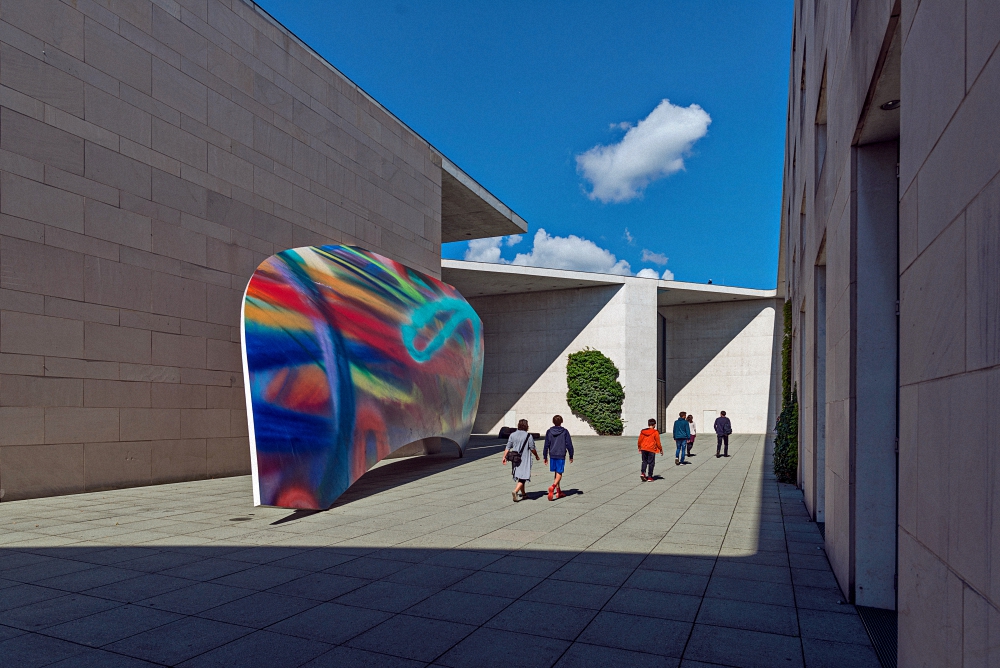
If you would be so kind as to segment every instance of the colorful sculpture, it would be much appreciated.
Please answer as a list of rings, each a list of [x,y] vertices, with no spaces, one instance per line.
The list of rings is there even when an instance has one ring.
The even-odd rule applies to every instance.
[[[257,268],[248,285],[243,302],[243,355],[255,504],[308,509],[325,509],[371,466],[402,446],[427,438],[440,437],[454,441],[464,451],[478,407],[483,365],[482,322],[456,288],[381,256],[355,247],[327,246],[290,249],[270,257]]]

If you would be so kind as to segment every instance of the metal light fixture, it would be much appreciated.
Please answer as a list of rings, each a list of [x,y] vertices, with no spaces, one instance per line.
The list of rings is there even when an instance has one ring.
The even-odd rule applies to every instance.
[[[898,109],[900,105],[900,100],[896,99],[897,100],[891,100],[879,106],[881,109],[886,111],[890,111]]]

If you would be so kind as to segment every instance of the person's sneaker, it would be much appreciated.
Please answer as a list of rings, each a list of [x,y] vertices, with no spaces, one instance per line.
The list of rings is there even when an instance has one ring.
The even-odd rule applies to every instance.
[[[640,474],[640,478],[642,482],[646,482],[647,480],[647,476],[644,474]]]
[[[548,494],[547,497],[550,502],[554,499],[553,493],[554,495],[554,490],[555,489],[551,488],[548,490]]]
[[[717,457],[715,458],[719,458],[723,455],[718,454],[714,455]]]
[[[563,498],[568,495],[566,495],[560,488],[557,492],[556,498],[559,499]]]
[[[512,498],[515,503],[519,501],[518,493],[515,491],[513,492],[512,493]]]
[[[675,458],[675,465],[679,465],[680,464],[680,460],[679,458]]]
[[[647,477],[647,481],[651,482],[655,480],[654,476],[650,475],[648,476]]]

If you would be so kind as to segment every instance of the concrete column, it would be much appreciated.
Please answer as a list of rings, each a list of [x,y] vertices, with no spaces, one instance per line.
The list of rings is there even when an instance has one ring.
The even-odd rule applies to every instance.
[[[896,434],[897,381],[898,209],[897,167],[898,142],[894,140],[857,147],[855,153],[856,180],[855,263],[856,274],[854,340],[851,462],[853,470],[851,514],[855,594],[856,604],[889,609],[895,609],[896,527]]]

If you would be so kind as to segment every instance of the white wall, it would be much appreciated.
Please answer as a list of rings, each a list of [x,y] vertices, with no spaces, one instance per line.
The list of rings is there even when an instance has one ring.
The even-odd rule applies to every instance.
[[[657,282],[649,279],[623,278],[621,285],[479,297],[468,299],[483,320],[486,353],[481,397],[474,433],[493,433],[503,425],[515,426],[518,419],[528,419],[532,431],[545,431],[555,413],[562,415],[571,433],[594,434],[590,426],[573,415],[566,402],[566,362],[569,354],[588,347],[600,350],[617,365],[626,397],[623,407],[624,435],[636,435],[656,413],[656,306]]]
[[[736,433],[766,433],[773,429],[775,402],[774,362],[780,351],[780,332],[776,326],[777,301],[760,300],[662,307],[658,310],[666,318],[667,338],[667,428],[682,410],[694,414],[698,433],[711,439],[712,425],[704,423],[706,411],[726,411]]]

